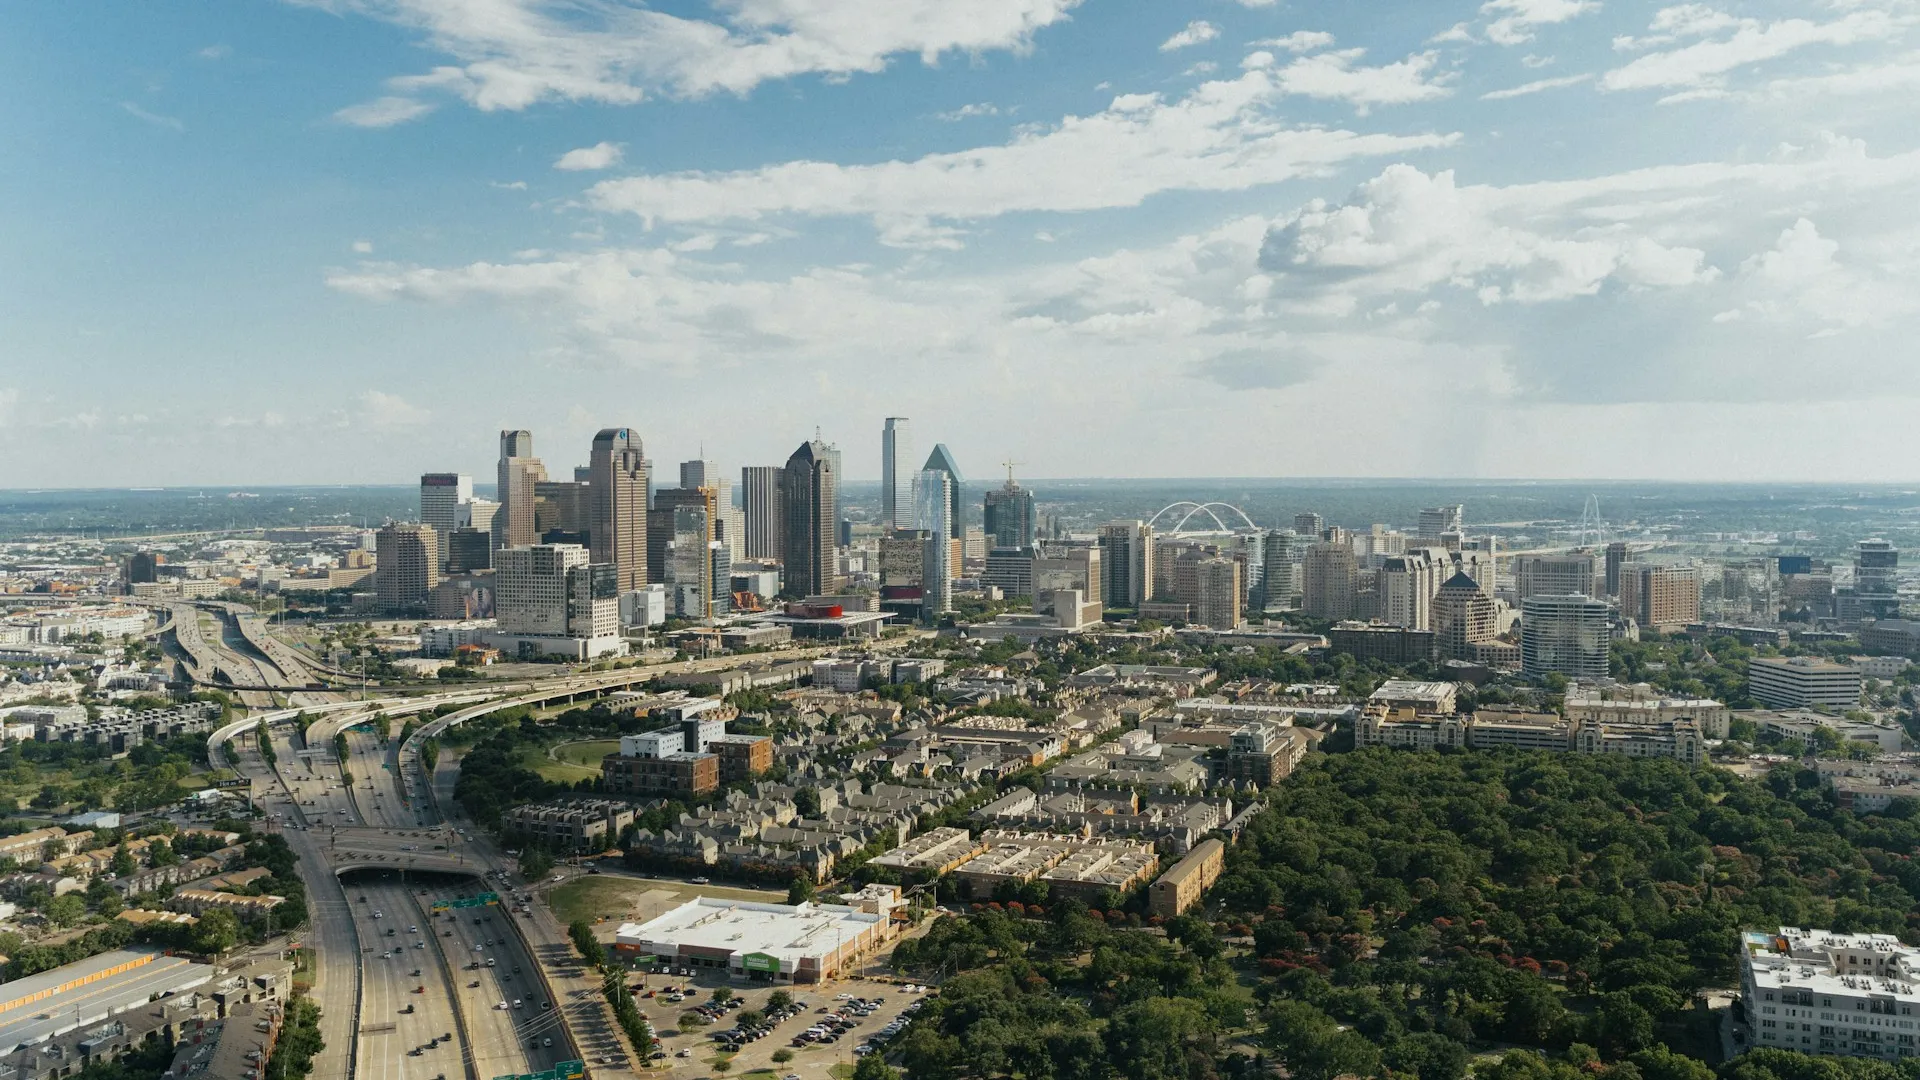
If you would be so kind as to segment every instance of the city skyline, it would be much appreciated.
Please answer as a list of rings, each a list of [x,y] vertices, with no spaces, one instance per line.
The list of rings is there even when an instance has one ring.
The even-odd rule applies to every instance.
[[[1294,476],[1912,481],[1914,467],[1883,448],[1904,431],[1920,305],[1907,282],[1919,251],[1920,146],[1904,91],[1920,80],[1911,10],[1895,0],[1818,7],[1530,0],[1348,5],[1217,0],[1179,9],[1096,0],[1017,0],[956,8],[923,0],[843,0],[831,17],[809,4],[558,5],[502,0],[496,22],[456,5],[345,1],[168,8],[37,5],[8,12],[0,44],[0,195],[14,211],[0,266],[0,441],[9,487],[396,482],[437,468],[489,475],[478,445],[448,457],[449,432],[528,428],[547,446],[583,443],[608,422],[636,424],[669,461],[716,442],[710,398],[720,384],[756,420],[726,433],[728,463],[777,461],[818,424],[845,449],[849,478],[878,477],[883,418],[913,416],[919,445],[955,445],[977,477],[1006,457],[1056,477]],[[302,454],[258,454],[260,441],[293,439]]]

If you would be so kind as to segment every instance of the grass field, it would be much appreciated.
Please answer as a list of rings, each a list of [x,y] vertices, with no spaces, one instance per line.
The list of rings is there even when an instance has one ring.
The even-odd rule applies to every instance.
[[[631,878],[609,874],[579,877],[545,892],[544,898],[562,924],[582,919],[590,923],[652,919],[673,906],[698,896],[776,903],[785,901],[785,893],[714,886],[694,886],[675,881]]]
[[[618,740],[598,740],[598,741],[563,744],[553,749],[554,757],[549,757],[546,749],[529,747],[523,751],[521,758],[524,765],[545,779],[561,783],[572,784],[584,779],[596,779],[601,776],[600,761],[605,755],[618,750]]]

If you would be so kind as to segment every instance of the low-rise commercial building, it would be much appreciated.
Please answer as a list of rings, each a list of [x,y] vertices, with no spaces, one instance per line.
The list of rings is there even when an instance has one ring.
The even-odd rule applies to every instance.
[[[1651,724],[1684,719],[1696,721],[1707,738],[1722,739],[1727,737],[1731,713],[1727,705],[1718,701],[1670,694],[1646,684],[1624,684],[1609,681],[1581,681],[1569,686],[1564,695],[1564,710],[1567,718],[1576,723],[1592,720],[1605,725]]]
[[[1748,664],[1749,692],[1754,699],[1775,708],[1830,707],[1851,710],[1859,705],[1862,687],[1861,674],[1855,667],[1809,657],[1753,657]]]
[[[504,831],[520,834],[552,850],[582,853],[599,851],[611,846],[635,820],[636,810],[631,804],[614,800],[592,799],[534,804],[512,808],[501,816]]]
[[[615,951],[624,955],[651,955],[666,966],[723,971],[734,977],[773,983],[817,983],[837,976],[892,939],[900,892],[895,886],[871,885],[849,898],[851,904],[765,904],[701,897],[687,902],[644,924],[623,924],[616,933]]]

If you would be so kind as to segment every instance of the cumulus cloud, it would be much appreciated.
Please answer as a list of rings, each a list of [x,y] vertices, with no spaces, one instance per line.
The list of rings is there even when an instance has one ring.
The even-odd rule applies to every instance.
[[[602,209],[630,213],[652,222],[682,223],[751,220],[777,214],[871,217],[891,241],[919,244],[929,238],[917,222],[977,220],[1020,211],[1079,211],[1130,206],[1163,191],[1233,191],[1323,172],[1344,161],[1448,145],[1454,137],[1436,134],[1393,135],[1289,126],[1272,114],[1275,103],[1291,93],[1348,94],[1375,101],[1416,99],[1429,93],[1414,88],[1425,62],[1418,69],[1382,77],[1365,74],[1383,68],[1313,73],[1253,70],[1231,79],[1206,82],[1174,101],[1155,94],[1119,95],[1102,112],[1020,131],[1008,144],[860,166],[803,160],[736,172],[647,175],[603,181],[589,191],[589,202]],[[934,246],[950,246],[957,237],[938,232]]]
[[[1316,291],[1347,297],[1426,292],[1443,286],[1467,292],[1483,304],[1546,302],[1593,294],[1609,282],[1648,287],[1675,287],[1709,280],[1717,274],[1700,250],[1666,245],[1644,235],[1622,230],[1571,227],[1547,232],[1530,223],[1500,188],[1458,186],[1451,171],[1430,175],[1410,166],[1395,165],[1360,186],[1344,204],[1315,203],[1269,233],[1261,253],[1261,266]]]
[[[1366,50],[1350,49],[1299,57],[1277,71],[1275,78],[1282,92],[1319,99],[1344,101],[1363,111],[1378,105],[1400,105],[1433,100],[1451,95],[1450,83],[1457,77],[1455,72],[1434,72],[1439,54],[1432,52],[1419,53],[1392,64],[1368,67],[1357,63]]]
[[[1593,77],[1590,73],[1538,80],[1513,87],[1492,91],[1481,95],[1481,100],[1505,100],[1577,85],[1590,81]]]
[[[571,171],[592,171],[606,169],[621,162],[623,155],[622,147],[614,143],[603,141],[592,146],[570,150],[557,159],[553,166],[556,170]]]
[[[1220,31],[1218,27],[1204,20],[1194,20],[1159,45],[1159,51],[1168,52],[1208,42],[1219,37]]]
[[[1480,7],[1480,14],[1491,18],[1485,29],[1488,39],[1497,44],[1508,46],[1523,44],[1534,39],[1537,27],[1562,23],[1599,9],[1602,5],[1596,0],[1489,0]]]
[[[413,404],[397,395],[377,390],[367,390],[362,393],[359,400],[359,417],[368,426],[381,429],[396,429],[423,424],[432,418],[431,411]]]
[[[883,71],[893,56],[909,53],[932,65],[949,51],[966,54],[1027,48],[1036,32],[1060,22],[1080,0],[977,0],[959,5],[946,0],[736,0],[716,5],[717,19],[691,18],[670,14],[638,0],[612,0],[590,4],[563,4],[542,0],[495,0],[486,4],[458,4],[435,0],[332,0],[328,5],[398,25],[416,33],[424,46],[453,60],[424,73],[389,80],[400,92],[449,91],[482,110],[520,110],[549,99],[631,105],[655,94],[693,98],[714,93],[744,94],[763,82],[810,74],[842,76]]]
[[[351,245],[351,250],[358,254],[372,254],[374,247],[370,241],[364,240],[354,240]]]
[[[999,108],[991,103],[982,102],[964,105],[956,109],[936,114],[935,118],[944,122],[955,122],[980,116],[997,116],[1000,112]]]
[[[1740,68],[1772,60],[1812,45],[1842,46],[1881,39],[1893,32],[1898,23],[1885,10],[1857,9],[1826,23],[1795,17],[1766,23],[1755,19],[1729,19],[1700,5],[1687,5],[1680,9],[1667,9],[1655,18],[1653,37],[1625,42],[1628,49],[1651,43],[1664,46],[1693,36],[1718,35],[1708,39],[1651,52],[1605,74],[1600,85],[1611,91],[1712,87],[1725,75]]]
[[[388,96],[342,108],[333,114],[334,120],[351,126],[367,128],[386,128],[420,118],[432,112],[436,106],[415,99],[397,96]]]

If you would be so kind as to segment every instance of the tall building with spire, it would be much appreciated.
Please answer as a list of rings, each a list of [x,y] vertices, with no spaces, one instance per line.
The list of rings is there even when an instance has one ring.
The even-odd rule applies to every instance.
[[[802,444],[787,460],[781,486],[785,593],[799,597],[835,593],[839,584],[836,546],[838,517],[839,453],[818,438]]]
[[[503,430],[500,434],[500,454],[497,469],[497,496],[500,506],[494,517],[492,527],[496,547],[526,546],[538,542],[535,484],[547,478],[543,464],[533,454],[533,437],[529,430]]]
[[[591,562],[613,566],[618,590],[622,593],[644,588],[652,581],[647,548],[647,500],[649,469],[640,437],[631,428],[603,428],[592,441],[588,473],[590,513],[589,535]]]
[[[903,417],[890,417],[885,420],[882,445],[882,492],[881,522],[884,528],[890,530],[907,530],[916,527],[913,518],[914,448],[910,419]]]
[[[1005,486],[987,492],[984,501],[984,526],[989,544],[994,548],[1030,550],[1036,546],[1035,498],[1033,492],[1020,486],[1014,478],[1010,468]]]

